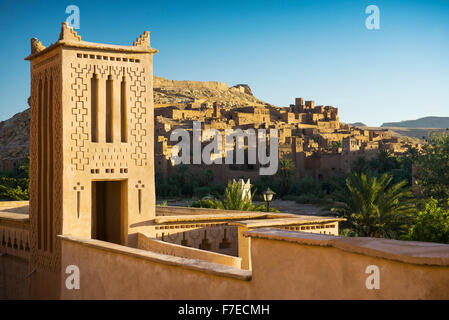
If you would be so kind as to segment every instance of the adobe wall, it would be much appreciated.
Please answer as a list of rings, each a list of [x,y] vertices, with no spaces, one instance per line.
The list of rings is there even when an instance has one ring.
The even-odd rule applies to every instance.
[[[259,229],[245,232],[251,239],[252,271],[242,270],[203,261],[168,256],[120,246],[95,240],[85,240],[66,237],[62,238],[62,267],[73,264],[80,267],[80,290],[66,290],[64,283],[65,275],[62,270],[61,299],[449,299],[449,245],[367,238],[347,238],[272,229]],[[369,265],[379,266],[380,288],[371,290],[365,286],[369,274],[364,273]]]
[[[249,299],[249,285],[250,272],[212,263],[190,259],[168,256],[120,246],[95,240],[88,240],[80,242],[63,239],[62,264],[61,299],[188,299]],[[68,265],[77,265],[80,270],[80,290],[66,290],[64,269]]]
[[[29,273],[28,268],[28,260],[1,253],[0,254],[0,300],[6,300],[11,299],[15,300],[22,299],[28,299],[28,292],[29,282],[26,278],[26,275]]]
[[[330,236],[264,229],[247,232],[251,239],[253,287],[250,296],[255,299],[449,299],[449,245],[368,238],[350,238]],[[380,270],[380,289],[369,290],[366,286],[366,280],[369,275],[364,272],[369,265],[377,265]]]

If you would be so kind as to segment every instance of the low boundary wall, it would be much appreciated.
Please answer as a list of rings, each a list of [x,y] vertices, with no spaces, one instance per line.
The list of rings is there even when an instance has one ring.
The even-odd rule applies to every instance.
[[[202,260],[181,258],[122,246],[96,240],[79,239],[62,235],[61,298],[66,299],[250,299],[449,299],[449,245],[432,243],[399,241],[386,239],[337,237],[329,235],[266,228],[247,231],[243,236],[251,238],[251,256],[253,267],[252,272]],[[64,272],[67,265],[78,265],[80,272],[80,290],[66,290],[64,283],[67,276]]]
[[[172,256],[183,257],[181,258],[197,259],[206,261],[225,265],[231,267],[241,269],[242,258],[222,254],[179,245],[155,239],[148,235],[143,233],[138,233],[138,241],[137,248],[140,249],[154,252]]]

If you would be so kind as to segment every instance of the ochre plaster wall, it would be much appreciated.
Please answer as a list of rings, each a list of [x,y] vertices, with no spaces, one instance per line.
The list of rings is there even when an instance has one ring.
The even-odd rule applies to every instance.
[[[252,265],[253,285],[250,298],[257,299],[449,299],[449,267],[416,265],[348,252],[333,247],[315,246],[263,239],[251,238]],[[369,265],[377,265],[380,270],[380,290],[367,290],[365,283],[369,275],[364,272]]]
[[[250,282],[246,281],[207,273],[172,265],[154,262],[145,259],[123,254],[119,254],[108,250],[98,249],[63,240],[62,270],[61,293],[61,299],[232,299],[248,299]],[[80,270],[80,290],[66,290],[64,269],[69,265],[77,265]]]
[[[381,239],[344,239],[337,237],[271,229],[247,231],[251,238],[252,272],[197,260],[176,258],[100,242],[93,240],[88,241],[63,239],[62,268],[74,264],[80,267],[81,290],[66,290],[64,283],[66,275],[62,273],[61,298],[66,299],[449,299],[449,246],[440,244],[414,243],[399,241],[386,242]],[[379,266],[380,289],[367,290],[366,281],[370,275],[364,272],[369,265]],[[258,236],[268,230],[285,239],[268,239]],[[401,259],[419,261],[415,263],[401,262]]]
[[[28,299],[28,290],[29,282],[25,277],[28,272],[28,260],[0,253],[0,300],[11,299],[17,300],[18,299]]]

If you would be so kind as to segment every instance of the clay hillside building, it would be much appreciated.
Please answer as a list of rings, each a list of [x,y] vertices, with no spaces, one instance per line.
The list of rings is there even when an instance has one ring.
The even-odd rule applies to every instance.
[[[388,129],[378,130],[354,127],[340,122],[337,107],[316,105],[314,101],[305,101],[301,98],[296,98],[294,103],[288,108],[280,108],[263,102],[253,97],[250,89],[237,91],[235,87],[228,88],[225,84],[213,82],[173,81],[155,77],[155,134],[156,138],[155,151],[155,171],[165,178],[172,174],[176,169],[171,158],[172,149],[179,141],[170,141],[170,135],[176,128],[183,128],[192,132],[192,121],[201,121],[203,129],[213,128],[221,131],[224,140],[225,129],[277,129],[279,141],[279,159],[290,158],[296,164],[296,178],[308,176],[319,179],[348,172],[354,160],[362,156],[368,158],[373,157],[381,149],[397,155],[407,152],[411,148],[421,148],[419,140],[393,136]],[[216,179],[225,184],[229,178],[245,177],[254,179],[259,176],[259,164],[249,164],[246,160],[244,164],[229,164],[211,165],[189,164],[192,171],[212,170]],[[245,159],[247,159],[247,152],[245,148]],[[203,139],[203,145],[208,143]]]

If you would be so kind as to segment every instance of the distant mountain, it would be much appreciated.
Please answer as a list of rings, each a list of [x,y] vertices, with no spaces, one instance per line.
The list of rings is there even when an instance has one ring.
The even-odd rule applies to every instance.
[[[414,138],[422,140],[426,139],[430,136],[431,132],[444,132],[445,130],[446,129],[434,128],[416,128],[394,127],[377,127],[377,129],[387,129],[389,130],[395,135],[403,137],[407,137]]]
[[[427,128],[444,129],[449,128],[449,117],[426,117],[415,120],[409,120],[398,122],[393,122],[383,123],[380,127],[390,127],[413,128]]]
[[[361,122],[356,122],[354,123],[350,123],[349,125],[356,127],[366,127],[367,125]]]

